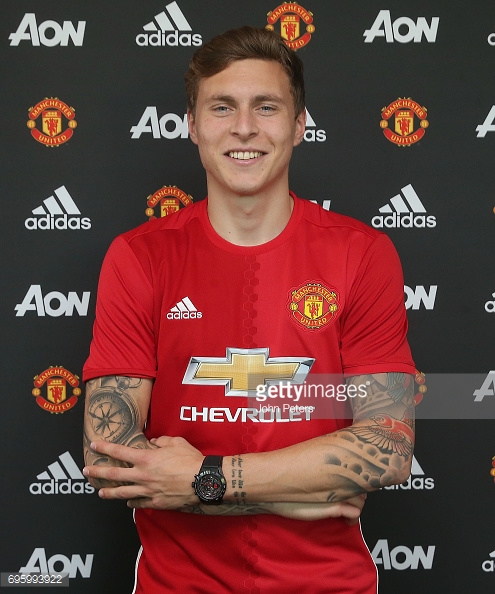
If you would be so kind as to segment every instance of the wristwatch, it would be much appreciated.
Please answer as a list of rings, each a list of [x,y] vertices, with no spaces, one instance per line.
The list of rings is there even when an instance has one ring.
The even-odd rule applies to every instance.
[[[196,494],[202,503],[214,505],[220,505],[226,490],[226,481],[222,471],[222,466],[223,456],[209,456],[205,457],[198,474],[195,475],[195,480],[192,484]]]

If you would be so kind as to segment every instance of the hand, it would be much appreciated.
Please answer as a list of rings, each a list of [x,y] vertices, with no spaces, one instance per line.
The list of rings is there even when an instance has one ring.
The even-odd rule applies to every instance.
[[[129,507],[136,508],[144,507],[155,509],[176,509],[185,505],[198,503],[191,484],[194,476],[200,467],[204,458],[203,454],[181,437],[163,436],[150,441],[156,448],[150,449],[136,449],[131,447],[100,441],[91,444],[91,448],[98,453],[130,465],[126,468],[100,465],[88,466],[83,469],[83,474],[90,478],[117,482],[120,486],[99,489],[99,496],[104,499],[126,499]]]
[[[288,518],[293,519],[310,521],[331,518],[343,518],[349,526],[356,524],[359,520],[367,496],[365,493],[353,497],[345,501],[330,503],[308,503],[278,502],[273,504],[272,513]]]

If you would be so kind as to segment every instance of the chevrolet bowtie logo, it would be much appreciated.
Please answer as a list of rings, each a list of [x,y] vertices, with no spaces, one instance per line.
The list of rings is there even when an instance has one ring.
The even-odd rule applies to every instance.
[[[315,360],[311,358],[297,358],[293,357],[269,358],[269,348],[249,349],[227,348],[226,357],[222,358],[192,357],[189,363],[182,384],[225,385],[225,396],[257,396],[257,386],[262,385],[268,386],[282,382],[289,382],[295,384],[302,384],[306,378]]]

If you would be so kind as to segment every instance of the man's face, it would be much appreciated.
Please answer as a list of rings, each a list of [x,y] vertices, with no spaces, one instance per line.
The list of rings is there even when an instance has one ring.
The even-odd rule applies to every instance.
[[[287,192],[289,164],[293,147],[301,142],[305,128],[305,110],[296,119],[293,98],[290,92],[288,76],[277,62],[248,59],[234,62],[221,72],[200,82],[195,114],[189,113],[189,130],[192,141],[198,145],[200,156],[207,174],[208,192],[211,197],[221,193],[225,196],[255,196],[280,191]]]

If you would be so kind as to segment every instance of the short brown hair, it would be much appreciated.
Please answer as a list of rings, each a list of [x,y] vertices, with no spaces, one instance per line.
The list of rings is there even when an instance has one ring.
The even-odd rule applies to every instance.
[[[203,78],[208,78],[224,70],[233,62],[246,59],[256,59],[274,61],[280,64],[288,76],[289,80],[290,91],[293,97],[296,117],[305,109],[305,96],[302,60],[287,46],[279,34],[265,29],[245,26],[224,33],[215,37],[196,51],[191,60],[185,77],[188,108],[194,113],[200,82]]]

